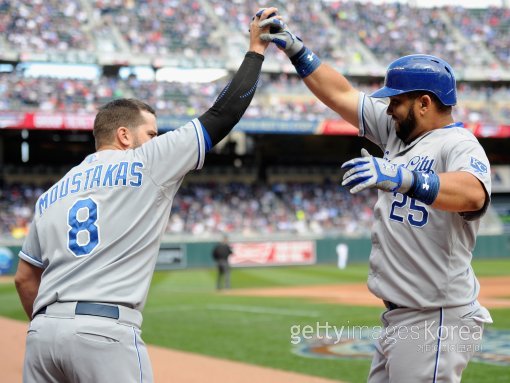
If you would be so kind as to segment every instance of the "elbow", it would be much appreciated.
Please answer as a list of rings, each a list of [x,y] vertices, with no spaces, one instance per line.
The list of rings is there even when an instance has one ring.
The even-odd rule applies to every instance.
[[[478,211],[483,209],[485,205],[485,198],[478,200],[474,203],[474,211]]]
[[[211,146],[214,146],[229,134],[242,117],[242,113],[235,113],[235,111],[220,111],[214,106],[201,116],[199,118],[203,128],[205,131],[211,142]]]
[[[465,211],[470,212],[476,212],[482,210],[485,206],[487,197],[484,189],[480,190],[480,192],[474,193],[473,193],[466,203],[466,207]]]
[[[27,279],[18,272],[15,275],[14,279],[14,283],[17,291],[20,291],[24,289],[22,288],[26,285]]]
[[[469,174],[469,183],[467,182],[461,183],[462,187],[462,192],[464,203],[463,212],[477,212],[485,208],[489,200],[489,196],[482,182],[473,176],[474,175]]]

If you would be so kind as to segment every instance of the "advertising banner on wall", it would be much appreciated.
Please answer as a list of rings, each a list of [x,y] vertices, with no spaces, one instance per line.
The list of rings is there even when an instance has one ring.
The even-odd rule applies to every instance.
[[[251,134],[278,134],[331,135],[354,136],[358,135],[358,130],[346,121],[341,119],[334,120],[330,119],[320,120],[291,120],[267,118],[244,118],[236,125],[235,130]],[[0,111],[0,129],[57,130],[92,130],[95,117],[95,113],[82,112],[78,113],[56,112],[42,112]],[[500,124],[474,123],[466,123],[465,127],[471,131],[477,137],[483,137],[506,138],[510,137],[510,125]],[[175,116],[162,114],[158,116],[158,130],[163,132],[175,129],[190,121],[191,116]]]
[[[230,264],[234,267],[261,266],[296,265],[316,264],[316,251],[314,241],[300,241],[290,242],[257,242],[231,243],[233,253],[230,258]]]

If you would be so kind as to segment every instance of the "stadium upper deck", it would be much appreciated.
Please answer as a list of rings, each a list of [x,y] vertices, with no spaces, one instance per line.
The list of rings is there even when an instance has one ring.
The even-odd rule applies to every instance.
[[[233,60],[238,60],[238,49],[245,46],[246,28],[254,11],[254,3],[246,0],[225,1],[221,0],[94,0],[69,0],[64,5],[57,0],[2,0],[0,4],[0,59],[16,62],[30,60],[88,62],[103,64],[128,64],[206,66],[231,66]],[[470,9],[459,7],[419,8],[397,2],[378,5],[348,1],[306,1],[260,0],[258,6],[274,4],[293,26],[293,30],[305,38],[308,43],[320,56],[345,72],[355,75],[381,75],[389,62],[398,56],[417,52],[432,53],[443,57],[453,65],[461,78],[471,79],[510,78],[510,9],[500,7]],[[266,69],[273,71],[291,70],[285,57],[275,53]]]

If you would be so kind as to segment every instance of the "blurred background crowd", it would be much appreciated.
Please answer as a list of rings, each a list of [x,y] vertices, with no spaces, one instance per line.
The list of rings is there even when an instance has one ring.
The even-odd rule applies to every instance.
[[[510,11],[508,6],[472,8],[457,6],[422,8],[398,1],[375,5],[369,2],[324,0],[265,1],[231,0],[76,0],[0,0],[0,112],[65,112],[94,114],[98,107],[114,98],[135,96],[154,106],[160,115],[194,117],[208,109],[228,80],[228,75],[204,83],[159,81],[157,70],[169,65],[179,65],[188,68],[223,67],[229,73],[235,68],[248,44],[247,28],[257,6],[276,5],[291,27],[322,60],[329,63],[346,75],[356,87],[368,93],[381,86],[386,66],[397,57],[417,52],[434,54],[450,61],[458,77],[459,104],[454,110],[456,117],[464,122],[490,125],[510,124]],[[369,234],[375,192],[352,196],[333,177],[322,182],[227,182],[187,182],[176,196],[167,232],[199,234],[215,232],[238,232],[243,234],[300,233],[326,234],[332,231],[363,235]],[[285,121],[319,121],[340,118],[315,99],[295,74],[285,55],[271,47],[257,93],[243,119],[275,119]],[[26,232],[35,201],[49,184],[11,183],[0,179],[0,233],[20,239]],[[31,72],[26,64],[39,61],[54,62],[60,61],[88,64],[99,68],[96,75],[86,77],[79,66],[65,76]]]
[[[0,111],[33,111],[56,112],[95,112],[99,106],[114,98],[133,97],[142,99],[154,106],[158,113],[168,113],[178,116],[192,117],[208,109],[226,83],[224,79],[205,84],[152,81],[141,81],[133,76],[127,79],[102,76],[96,80],[62,79],[47,77],[25,77],[14,74],[0,73]],[[315,98],[310,95],[303,83],[294,76],[283,74],[277,76],[265,74],[260,81],[256,97],[245,115],[245,118],[276,118],[286,120],[305,120],[338,119],[337,115]],[[455,109],[455,114],[458,119],[467,122],[510,123],[510,85],[496,85],[460,83],[458,91],[459,104]],[[373,81],[369,84],[352,80],[353,85],[369,94],[382,85],[382,81]]]
[[[340,232],[346,235],[369,235],[372,218],[372,208],[377,194],[373,191],[354,196],[335,182],[313,183],[298,183],[280,182],[272,184],[224,183],[189,183],[182,187],[175,197],[166,233],[174,234],[210,235],[220,233],[234,233],[247,236],[283,233],[288,234],[309,234],[326,235]],[[9,234],[15,238],[21,238],[26,235],[33,213],[36,200],[47,188],[28,184],[11,184],[0,188],[0,233]]]
[[[451,63],[454,68],[489,66],[509,68],[510,10],[504,7],[488,7],[475,9],[458,6],[447,6],[435,8],[421,8],[397,1],[374,5],[370,2],[324,0],[313,1],[299,0],[290,1],[280,0],[269,1],[225,0],[69,0],[64,4],[57,0],[1,0],[0,5],[0,30],[5,49],[37,52],[78,50],[94,54],[101,52],[159,55],[178,55],[206,57],[220,57],[226,54],[230,39],[247,34],[246,29],[257,6],[275,5],[297,34],[301,35],[322,57],[338,64],[353,62],[359,64],[376,61],[385,66],[397,56],[418,52],[434,52]]]

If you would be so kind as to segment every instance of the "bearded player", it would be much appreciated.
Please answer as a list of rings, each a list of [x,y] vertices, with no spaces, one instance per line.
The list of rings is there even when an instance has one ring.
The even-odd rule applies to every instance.
[[[368,379],[370,383],[395,382],[459,382],[463,371],[473,354],[480,346],[484,323],[492,322],[490,315],[477,301],[480,287],[470,263],[480,221],[490,202],[491,183],[489,162],[483,149],[475,137],[452,117],[452,108],[457,102],[454,72],[448,63],[437,57],[421,54],[400,57],[388,66],[384,87],[369,96],[354,88],[343,75],[324,63],[278,18],[270,18],[261,23],[278,29],[260,37],[266,41],[271,41],[286,53],[307,86],[321,101],[359,129],[359,135],[367,138],[382,148],[383,158],[374,157],[362,149],[362,156],[344,163],[342,167],[347,170],[341,183],[355,194],[369,188],[379,188],[378,200],[375,206],[368,286],[372,293],[381,299],[387,310],[381,316],[383,331],[376,344],[376,349]]]

